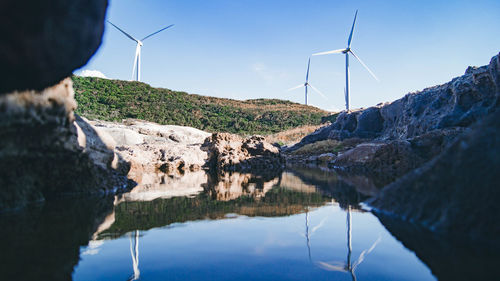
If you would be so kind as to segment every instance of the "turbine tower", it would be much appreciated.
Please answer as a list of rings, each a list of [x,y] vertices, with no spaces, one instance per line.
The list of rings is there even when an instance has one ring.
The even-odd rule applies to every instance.
[[[307,106],[308,102],[308,87],[310,87],[323,97],[326,98],[326,96],[324,95],[317,89],[308,82],[309,73],[310,65],[310,59],[309,57],[308,63],[306,75],[306,79],[304,84],[301,84],[297,86],[287,90],[287,91],[291,91],[302,87],[305,87],[305,103]]]
[[[345,54],[346,62],[346,83],[345,92],[346,110],[349,111],[349,93],[350,89],[349,66],[349,54],[350,54],[356,58],[374,78],[378,81],[380,80],[375,76],[375,75],[366,65],[353,51],[351,48],[351,43],[354,29],[358,11],[356,9],[354,20],[348,40],[347,47],[348,48],[343,49],[339,49],[330,51],[322,52],[313,54],[313,56],[322,55],[333,54],[340,53]]]
[[[136,48],[134,62],[132,73],[132,80],[134,80],[134,73],[135,75],[135,79],[136,81],[140,81],[141,77],[141,48],[143,45],[143,41],[162,31],[163,31],[173,26],[174,26],[174,24],[170,25],[150,34],[140,40],[136,39],[132,36],[108,20],[107,22],[117,29],[130,39],[136,42],[137,43]]]

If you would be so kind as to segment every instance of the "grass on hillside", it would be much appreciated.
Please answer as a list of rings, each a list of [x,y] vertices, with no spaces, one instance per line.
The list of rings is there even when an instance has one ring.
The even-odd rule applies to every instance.
[[[131,81],[111,80],[92,77],[85,77],[73,76],[75,95],[78,105],[76,113],[91,119],[96,119],[108,121],[120,121],[127,118],[141,119],[162,124],[188,126],[211,132],[229,132],[243,135],[256,134],[266,135],[306,125],[319,125],[329,113],[317,108],[287,101],[274,99],[257,99],[243,101],[210,97],[174,91],[168,89],[154,88],[144,83]]]
[[[277,143],[281,145],[286,145],[290,146],[298,142],[307,135],[312,133],[324,125],[306,125],[297,128],[293,128],[285,131],[280,132],[266,136],[266,140],[270,143]]]
[[[327,140],[319,141],[309,144],[305,145],[302,147],[292,152],[292,155],[317,155],[325,153],[336,153],[342,150],[343,150],[344,146],[342,142],[335,140],[329,139]]]

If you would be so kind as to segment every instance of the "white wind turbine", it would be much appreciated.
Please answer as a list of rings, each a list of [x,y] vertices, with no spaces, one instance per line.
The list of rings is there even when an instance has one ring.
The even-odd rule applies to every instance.
[[[308,87],[310,87],[323,97],[326,98],[326,96],[324,95],[317,89],[308,82],[309,71],[310,67],[310,59],[309,57],[308,64],[306,75],[306,80],[304,84],[301,84],[292,88],[291,88],[286,91],[290,91],[303,87],[305,87],[305,103],[307,106],[308,102]]]
[[[141,48],[143,45],[143,41],[162,31],[174,26],[174,24],[170,25],[159,30],[153,33],[152,33],[140,40],[136,39],[114,24],[108,20],[107,22],[117,29],[130,39],[136,42],[137,43],[132,74],[132,80],[134,80],[134,73],[135,75],[135,79],[136,81],[140,81],[141,77]]]
[[[349,92],[350,88],[349,71],[349,54],[353,55],[366,69],[378,82],[379,80],[375,75],[363,62],[353,51],[350,46],[351,46],[351,42],[354,29],[357,15],[358,11],[356,9],[354,20],[350,34],[348,39],[347,48],[317,53],[313,54],[313,56],[330,54],[341,53],[345,54],[346,60],[346,81],[345,94],[346,106],[346,110],[349,111]]]

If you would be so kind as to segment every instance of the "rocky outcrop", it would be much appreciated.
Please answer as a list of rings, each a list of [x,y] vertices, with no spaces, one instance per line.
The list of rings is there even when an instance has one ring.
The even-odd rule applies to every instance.
[[[57,85],[46,89],[40,92],[33,91],[15,92],[0,96],[0,161],[0,210],[16,208],[24,206],[30,202],[39,201],[62,194],[77,193],[97,193],[124,188],[128,183],[125,177],[128,168],[114,153],[110,146],[105,144],[105,140],[95,133],[92,127],[86,125],[83,121],[75,126],[73,110],[77,107],[73,97],[72,81],[67,79]],[[80,131],[80,139],[76,133]]]
[[[248,138],[243,138],[239,136],[226,133],[215,133],[204,142],[203,149],[209,152],[210,165],[216,167],[217,171],[221,172],[226,171],[236,171],[245,172],[257,170],[277,170],[281,169],[283,165],[283,161],[281,157],[279,148],[266,142],[264,137],[260,136],[252,136]]]
[[[478,240],[484,240],[494,242],[499,249],[498,238],[500,234],[500,226],[498,222],[500,210],[497,200],[500,196],[500,190],[498,186],[500,179],[500,110],[481,122],[463,135],[459,137],[440,155],[428,163],[387,186],[382,191],[371,203],[378,211],[392,214],[423,225],[437,232],[448,233],[462,233]]]
[[[34,89],[40,90],[56,84],[66,77],[71,76],[72,71],[84,65],[96,51],[100,44],[104,28],[104,19],[108,0],[87,1],[83,0],[54,0],[48,1],[26,0],[2,0],[0,4],[0,33],[2,37],[0,44],[0,95],[16,90]]]
[[[390,182],[427,162],[437,155],[453,140],[465,130],[464,128],[453,128],[451,129],[437,130],[412,138],[405,140],[398,140],[367,142],[360,144],[353,148],[341,153],[333,160],[329,162],[329,166],[336,169],[376,177],[387,185]]]
[[[165,177],[171,175],[179,175],[186,172],[199,170],[205,166],[208,160],[208,153],[200,149],[206,138],[211,134],[194,128],[170,125],[161,125],[149,122],[137,120],[127,120],[123,123],[118,123],[99,121],[93,121],[94,126],[100,131],[109,135],[113,138],[116,144],[116,152],[125,160],[130,163],[131,167],[128,177],[141,185],[162,185],[165,181]]]
[[[307,144],[321,140],[330,139],[344,140],[350,138],[362,138],[368,140],[405,140],[438,130],[454,128],[464,128],[483,118],[495,108],[495,103],[500,91],[500,60],[498,55],[491,59],[490,64],[482,67],[469,67],[463,76],[455,78],[449,83],[425,89],[420,92],[410,93],[400,99],[390,103],[380,104],[371,108],[340,113],[333,125],[321,128],[313,134],[307,136],[288,150],[295,150]]]

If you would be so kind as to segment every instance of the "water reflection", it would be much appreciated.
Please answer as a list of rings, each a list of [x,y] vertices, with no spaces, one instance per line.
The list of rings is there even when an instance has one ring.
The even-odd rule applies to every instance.
[[[459,265],[458,271],[465,271],[465,262],[475,265],[485,254],[480,251],[470,256],[471,249],[457,251],[457,241],[423,235],[401,223],[384,218],[379,219],[360,207],[360,203],[378,189],[369,181],[337,174],[327,171],[300,168],[277,174],[259,175],[233,173],[213,175],[202,172],[187,173],[184,177],[166,177],[151,184],[139,185],[129,193],[109,198],[76,199],[72,198],[52,202],[17,213],[0,215],[0,233],[5,241],[0,252],[0,276],[8,280],[137,280],[141,279],[160,280],[168,279],[175,280],[318,280],[349,278],[353,280],[378,280],[386,278],[416,280],[435,280],[427,268],[413,255],[412,250],[424,261],[438,278],[460,280],[461,275],[451,274],[451,270]],[[483,264],[477,267],[486,272],[493,269],[498,262],[498,254],[489,253]],[[412,252],[407,250],[384,229],[381,222]],[[472,273],[464,276],[474,280]]]
[[[347,227],[347,257],[345,262],[335,261],[326,262],[324,261],[319,261],[317,264],[323,269],[331,271],[335,271],[349,273],[352,280],[357,280],[355,273],[356,268],[362,263],[367,255],[374,250],[374,249],[381,240],[380,236],[369,248],[362,251],[357,260],[353,263],[351,263],[352,247],[352,228],[351,230],[352,223],[351,210],[351,206],[347,206],[347,217],[346,221]]]

